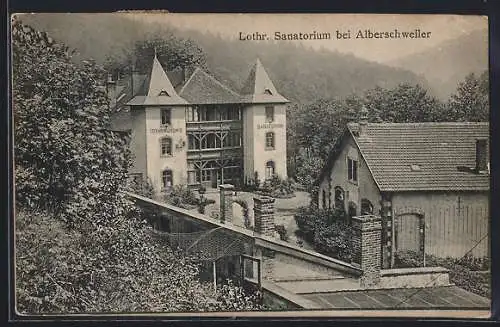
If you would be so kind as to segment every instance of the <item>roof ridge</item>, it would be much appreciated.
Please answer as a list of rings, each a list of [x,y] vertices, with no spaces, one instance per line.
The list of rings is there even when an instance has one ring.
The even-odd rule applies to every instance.
[[[198,70],[202,70],[197,66],[196,65],[195,69],[191,75],[181,88],[178,93],[179,93],[179,95],[183,92],[186,87],[191,81],[192,80],[194,75],[196,74]]]
[[[231,89],[227,86],[218,80],[212,75],[210,73],[206,72],[205,71],[200,69],[201,72],[203,73],[215,82],[220,86],[234,95],[238,97],[241,97],[241,94],[240,94],[235,91]]]

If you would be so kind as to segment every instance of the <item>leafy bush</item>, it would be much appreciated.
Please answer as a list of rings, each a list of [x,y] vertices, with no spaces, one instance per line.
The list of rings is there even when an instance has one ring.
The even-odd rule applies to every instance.
[[[279,235],[281,240],[286,241],[289,239],[287,231],[284,225],[275,225],[275,230]]]
[[[175,185],[169,192],[165,193],[164,197],[164,201],[169,204],[185,208],[196,207],[201,203],[197,197],[195,192],[191,189],[184,185]]]
[[[143,221],[136,219],[123,219],[115,220],[113,225],[81,231],[74,229],[68,229],[64,223],[56,219],[48,213],[28,211],[19,208],[16,214],[16,280],[17,308],[19,312],[31,314],[40,313],[123,312],[149,312],[255,310],[261,308],[258,295],[246,294],[239,286],[231,284],[221,287],[214,294],[211,283],[203,283],[198,280],[199,264],[192,258],[186,258],[171,250],[167,243],[150,232],[151,228]]]
[[[198,212],[202,214],[205,214],[205,210],[206,206],[211,205],[209,204],[214,204],[216,201],[212,199],[208,199],[202,195],[201,196],[197,201],[198,208]]]
[[[442,258],[427,254],[426,257],[426,266],[439,266],[449,269],[450,281],[463,289],[488,298],[491,296],[491,273],[489,270],[490,258],[479,258],[468,255],[458,259],[448,257]],[[423,267],[423,261],[421,255],[414,251],[400,251],[395,253],[395,266],[401,268]]]
[[[153,186],[149,178],[146,180],[136,180],[138,179],[129,180],[127,187],[128,190],[136,194],[141,195],[148,198],[154,198],[155,194],[155,191]]]
[[[322,210],[313,206],[308,207],[300,207],[294,217],[298,228],[298,234],[314,247],[317,251],[324,254],[347,262],[351,261],[353,255],[352,250],[351,241],[353,237],[353,232],[350,226],[345,222],[345,218],[342,212],[336,211]]]
[[[260,188],[258,188],[259,194],[270,196],[276,198],[289,198],[295,196],[294,191],[294,184],[292,179],[284,180],[278,176],[274,175],[272,178],[265,180]]]
[[[216,292],[217,296],[217,300],[216,311],[249,311],[266,310],[262,303],[262,295],[259,291],[250,293],[250,292],[245,291],[245,289],[237,285],[231,280],[227,280]]]

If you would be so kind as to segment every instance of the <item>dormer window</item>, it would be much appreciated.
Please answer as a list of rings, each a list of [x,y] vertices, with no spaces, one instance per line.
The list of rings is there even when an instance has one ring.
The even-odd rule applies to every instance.
[[[264,91],[264,94],[271,95],[273,95],[272,91],[269,89],[267,87]]]
[[[159,94],[158,96],[171,96],[164,90],[162,90]]]

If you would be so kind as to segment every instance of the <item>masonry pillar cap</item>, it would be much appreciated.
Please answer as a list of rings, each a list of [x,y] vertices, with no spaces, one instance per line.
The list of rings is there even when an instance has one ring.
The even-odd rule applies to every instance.
[[[351,218],[352,220],[352,227],[357,229],[366,230],[367,226],[367,223],[372,223],[369,228],[370,230],[381,229],[382,229],[382,219],[380,216],[370,215],[363,215],[361,216],[356,216]]]
[[[258,196],[253,198],[254,200],[262,203],[273,203],[275,202],[275,198],[267,196]]]
[[[222,190],[232,190],[234,189],[234,185],[230,184],[223,184],[219,185],[219,188]]]

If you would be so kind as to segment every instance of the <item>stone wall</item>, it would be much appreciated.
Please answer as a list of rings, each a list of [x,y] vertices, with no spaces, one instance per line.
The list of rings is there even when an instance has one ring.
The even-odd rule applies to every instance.
[[[447,269],[440,267],[422,267],[418,268],[413,268],[391,269],[382,270],[380,280],[378,287],[381,288],[414,288],[427,287],[448,286],[450,285],[449,274]]]

